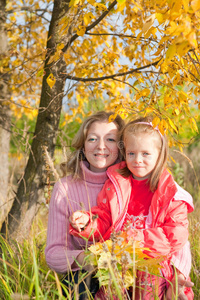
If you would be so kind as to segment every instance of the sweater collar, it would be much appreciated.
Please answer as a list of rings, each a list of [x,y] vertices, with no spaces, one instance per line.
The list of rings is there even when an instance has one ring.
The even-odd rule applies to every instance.
[[[94,172],[93,173],[90,169],[89,171],[89,163],[85,161],[81,161],[80,164],[82,172],[82,179],[89,183],[100,184],[104,184],[107,179],[108,179],[106,171],[98,173]]]
[[[147,187],[148,185],[148,178],[143,180],[138,180],[133,178],[133,176],[131,176],[131,182],[133,186],[143,187]]]

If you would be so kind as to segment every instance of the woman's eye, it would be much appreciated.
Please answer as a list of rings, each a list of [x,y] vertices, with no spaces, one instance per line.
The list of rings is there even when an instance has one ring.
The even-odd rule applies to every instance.
[[[111,138],[106,139],[110,142],[116,142],[116,140],[112,138]]]
[[[132,152],[127,153],[128,156],[133,156],[135,154]]]
[[[88,141],[91,142],[95,141],[97,139],[93,138],[89,138]]]

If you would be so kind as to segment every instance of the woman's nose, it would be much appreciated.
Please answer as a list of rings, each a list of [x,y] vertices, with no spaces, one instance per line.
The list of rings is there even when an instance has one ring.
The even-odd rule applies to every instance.
[[[104,139],[99,139],[98,146],[98,148],[103,149],[106,147]]]

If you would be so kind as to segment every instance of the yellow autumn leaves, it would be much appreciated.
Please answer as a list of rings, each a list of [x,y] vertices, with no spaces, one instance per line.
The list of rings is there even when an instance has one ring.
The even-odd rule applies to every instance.
[[[160,270],[161,266],[160,264],[163,259],[163,257],[152,258],[143,252],[145,250],[150,250],[141,247],[139,242],[130,239],[128,242],[127,237],[127,232],[119,232],[111,234],[111,238],[103,243],[97,243],[89,247],[90,254],[87,259],[98,269],[96,276],[99,278],[100,284],[107,288],[111,282],[111,289],[114,288],[114,281],[116,280],[119,287],[122,288],[128,288],[133,285],[136,275],[136,270],[146,271],[152,274],[159,275]],[[112,278],[112,273],[114,273],[114,278]]]
[[[47,83],[50,87],[51,89],[53,87],[56,82],[56,79],[52,73],[51,72],[47,78]]]
[[[59,23],[60,42],[55,48],[55,52],[49,60],[49,64],[55,64],[60,57],[66,64],[66,75],[76,87],[67,94],[69,111],[63,124],[75,118],[80,121],[85,117],[85,106],[92,99],[101,99],[105,104],[105,109],[114,110],[114,115],[118,113],[124,116],[140,113],[144,115],[153,114],[155,119],[154,123],[158,126],[161,132],[178,134],[181,126],[189,125],[194,133],[198,131],[196,120],[197,116],[191,113],[194,106],[200,109],[200,102],[198,96],[200,92],[199,75],[199,68],[200,54],[199,49],[200,15],[200,1],[192,0],[156,0],[152,2],[136,0],[119,0],[107,15],[110,2],[99,3],[92,0],[87,1],[81,0],[70,0],[70,12]],[[70,36],[74,36],[74,41],[67,51],[61,51],[66,45],[63,41]],[[48,84],[52,89],[57,79],[52,72],[47,79]],[[102,21],[97,22],[98,18]]]

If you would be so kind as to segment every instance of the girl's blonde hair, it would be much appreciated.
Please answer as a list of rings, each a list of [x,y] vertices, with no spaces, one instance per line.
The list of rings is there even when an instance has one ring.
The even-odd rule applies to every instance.
[[[152,119],[151,117],[145,118],[140,118],[130,122],[126,124],[126,125],[123,129],[120,134],[120,150],[124,159],[126,158],[126,154],[124,144],[126,138],[128,138],[128,135],[138,135],[143,133],[147,133],[152,136],[155,140],[160,151],[156,165],[150,176],[149,180],[150,190],[154,192],[157,188],[160,177],[167,164],[168,156],[168,142],[166,136],[161,134],[158,129],[153,128],[151,124]],[[131,175],[132,174],[129,169],[126,167],[123,169],[119,170],[119,172],[122,176],[127,177]]]
[[[80,161],[87,161],[87,160],[84,154],[84,146],[88,131],[91,125],[95,122],[109,122],[110,115],[111,117],[115,113],[111,112],[100,111],[88,117],[82,124],[79,130],[73,140],[71,146],[76,149],[71,153],[67,162],[61,164],[60,167],[62,171],[64,177],[67,173],[72,174],[73,179],[77,178],[80,178],[81,174]],[[117,115],[115,119],[111,122],[115,123],[119,131],[121,131],[124,126],[124,122],[122,118],[118,115]],[[119,154],[120,156],[120,151]]]

